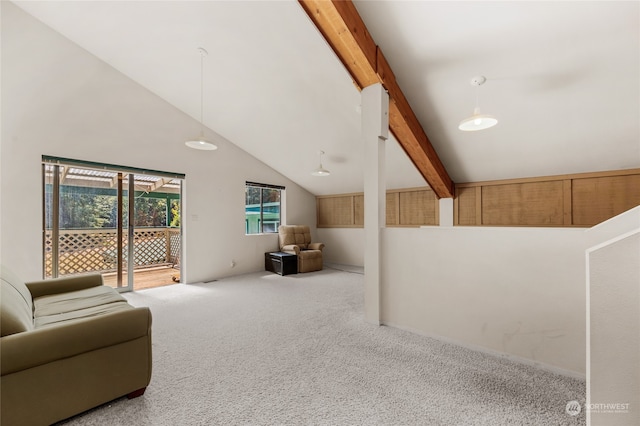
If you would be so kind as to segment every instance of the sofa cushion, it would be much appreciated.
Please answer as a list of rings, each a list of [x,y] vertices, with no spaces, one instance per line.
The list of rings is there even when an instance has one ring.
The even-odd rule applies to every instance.
[[[0,312],[0,335],[4,336],[34,329],[33,317],[32,302],[30,293],[24,283],[20,280],[3,265],[0,272],[1,277]]]
[[[86,289],[39,297],[34,300],[34,317],[37,318],[53,315],[57,315],[105,305],[112,303],[122,302],[126,303],[126,299],[119,294],[115,289],[107,286],[100,286]]]
[[[56,325],[67,324],[79,320],[102,315],[134,309],[134,308],[125,301],[115,302],[89,307],[72,311],[41,316],[35,318],[35,328],[38,329],[49,326]]]

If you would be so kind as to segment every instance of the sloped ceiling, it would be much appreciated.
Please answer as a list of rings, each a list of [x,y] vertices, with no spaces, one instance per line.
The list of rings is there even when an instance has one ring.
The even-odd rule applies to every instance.
[[[354,2],[368,29],[387,58],[402,89],[454,182],[463,182],[632,168],[640,167],[640,6],[639,2],[512,2],[404,1],[358,1]],[[363,191],[362,150],[360,139],[359,93],[349,75],[296,1],[214,1],[136,2],[131,1],[15,2],[19,7],[189,115],[200,120],[200,56],[196,48],[203,47],[210,53],[205,61],[204,122],[210,132],[227,139],[316,195]],[[394,188],[422,186],[426,184],[394,140],[387,143],[387,187]],[[459,121],[472,113],[477,93],[468,81],[476,75],[485,75],[489,81],[478,90],[480,109],[499,118],[499,125],[481,132],[462,132],[457,129]],[[326,151],[322,164],[333,173],[328,178],[311,177],[310,170],[318,166],[318,150]],[[220,150],[202,155],[225,155]]]

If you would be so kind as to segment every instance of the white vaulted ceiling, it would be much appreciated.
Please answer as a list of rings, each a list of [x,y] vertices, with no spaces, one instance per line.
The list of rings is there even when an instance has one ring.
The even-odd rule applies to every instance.
[[[462,182],[561,174],[640,167],[640,4],[636,2],[566,2],[402,1],[355,1],[356,8],[394,71],[399,84],[454,182]],[[359,94],[346,70],[296,1],[72,1],[15,2],[19,7],[192,117],[200,120],[200,46],[210,52],[205,61],[204,125],[316,195],[362,191]],[[387,144],[388,188],[422,186],[426,184],[394,140]],[[462,132],[457,129],[459,121],[472,113],[476,93],[468,81],[475,75],[485,75],[489,81],[480,89],[480,107],[500,120],[496,127],[480,132]],[[312,177],[309,172],[318,165],[318,150],[326,151],[322,164],[333,173],[327,178]],[[225,155],[220,150],[205,155]]]

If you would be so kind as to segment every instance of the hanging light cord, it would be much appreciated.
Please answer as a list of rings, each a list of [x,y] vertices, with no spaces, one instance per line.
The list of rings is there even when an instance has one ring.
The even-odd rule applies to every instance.
[[[188,147],[201,150],[216,150],[217,146],[206,139],[204,135],[204,57],[208,55],[208,53],[204,48],[200,47],[196,50],[201,54],[200,73],[200,135],[195,139],[186,141],[185,143]]]
[[[201,86],[200,90],[201,98],[201,134],[204,135],[203,116],[203,103],[204,105],[203,83],[204,77],[203,79],[204,67],[204,59],[205,53],[206,51],[202,48],[200,48],[201,60]]]

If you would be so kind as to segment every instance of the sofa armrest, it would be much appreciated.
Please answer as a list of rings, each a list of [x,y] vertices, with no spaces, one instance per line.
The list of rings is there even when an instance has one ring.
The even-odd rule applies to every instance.
[[[293,252],[297,255],[299,255],[300,251],[300,247],[297,245],[292,245],[286,245],[281,248],[281,251],[286,252]]]
[[[45,280],[29,282],[25,283],[30,292],[33,299],[43,296],[80,290],[103,285],[103,279],[101,274],[89,274],[85,275],[71,276]]]
[[[40,328],[32,331],[27,331],[6,336],[0,339],[0,363],[1,375],[5,375],[84,353],[151,335],[151,312],[146,306],[89,318],[61,325]]]
[[[311,250],[321,250],[325,247],[324,243],[311,243],[308,245],[308,249]]]

